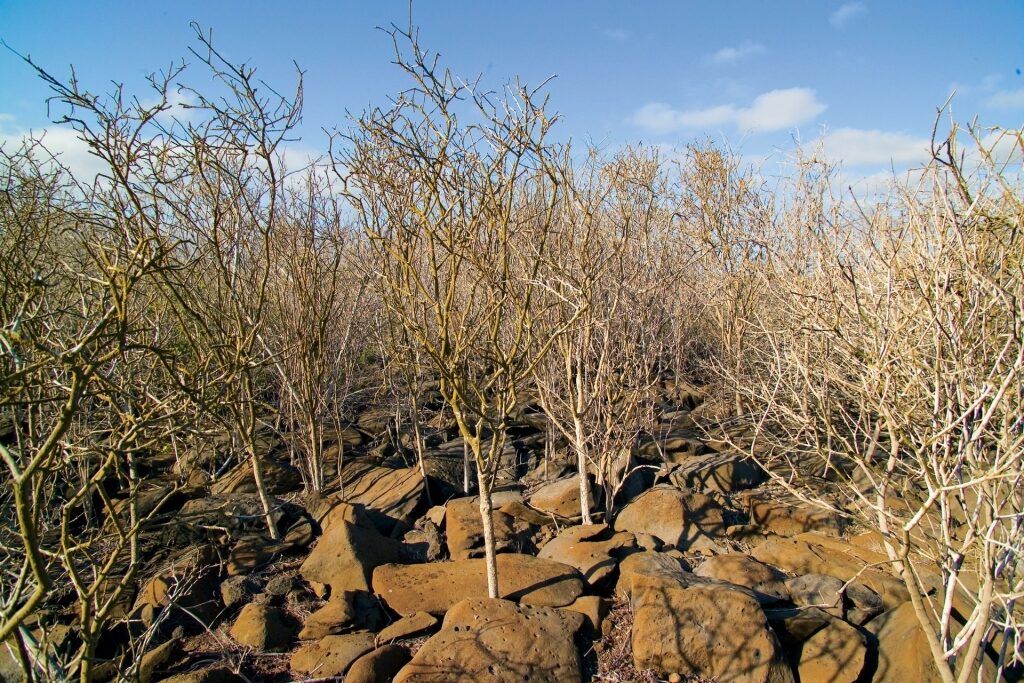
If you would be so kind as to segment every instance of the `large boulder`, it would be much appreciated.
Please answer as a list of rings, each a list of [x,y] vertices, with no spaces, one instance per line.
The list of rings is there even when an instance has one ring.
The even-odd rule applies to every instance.
[[[636,540],[631,532],[613,532],[606,524],[597,524],[570,527],[564,530],[542,548],[537,557],[554,560],[574,567],[578,569],[589,586],[597,585],[612,575],[617,566],[617,554],[623,550],[636,547]]]
[[[582,514],[578,475],[571,475],[542,485],[527,498],[527,502],[534,508],[542,512],[568,519],[580,518]],[[595,506],[594,489],[592,485],[589,491],[588,508],[593,510]]]
[[[374,635],[370,633],[355,633],[343,635],[329,635],[320,640],[303,645],[293,652],[290,659],[290,667],[293,672],[307,674],[313,678],[330,678],[344,675],[358,658],[374,649]]]
[[[695,575],[724,581],[751,589],[762,604],[788,600],[790,596],[785,582],[786,576],[778,570],[741,553],[730,553],[710,557],[694,570]]]
[[[845,582],[854,579],[870,588],[881,597],[886,609],[892,609],[909,600],[909,594],[903,584],[893,576],[867,565],[882,561],[878,557],[863,549],[817,534],[804,534],[797,538],[773,538],[761,544],[752,551],[752,556],[761,561],[797,575],[816,573],[831,576]]]
[[[422,610],[438,616],[445,614],[451,606],[464,599],[488,596],[485,559],[471,559],[451,562],[414,565],[385,564],[378,567],[373,574],[373,590],[393,610],[404,617]],[[497,556],[499,595],[503,598],[532,605],[561,607],[570,604],[583,592],[583,581],[576,569],[561,563],[526,555],[507,553]]]
[[[372,571],[379,565],[400,560],[401,543],[383,536],[374,530],[353,524],[340,517],[330,524],[300,568],[300,573],[307,581],[330,585],[333,594],[349,591],[370,591]]]
[[[901,683],[907,681],[913,681],[923,683],[938,683],[942,679],[932,657],[926,636],[910,602],[906,602],[890,611],[886,612],[869,622],[866,627],[877,643],[877,666],[872,680],[876,683]]]
[[[263,651],[276,651],[286,649],[296,634],[296,627],[292,619],[280,608],[267,605],[250,603],[243,608],[230,630],[230,635],[239,643]]]
[[[401,618],[381,630],[377,635],[377,644],[384,644],[403,639],[413,637],[432,630],[436,628],[438,624],[437,618],[426,612],[417,612],[411,615]]]
[[[701,456],[686,457],[671,473],[669,478],[672,483],[682,488],[691,488],[698,491],[715,491],[723,493],[730,493],[755,487],[767,479],[764,470],[748,456],[737,452],[728,452]]]
[[[275,494],[283,494],[297,489],[302,485],[301,475],[297,469],[285,463],[280,462],[273,458],[261,457],[260,462],[262,477],[267,493]],[[217,495],[239,494],[243,493],[250,494],[258,493],[253,473],[252,465],[250,459],[245,459],[237,464],[224,475],[213,483],[210,488],[212,494]]]
[[[384,645],[362,656],[354,662],[345,677],[344,683],[390,683],[398,673],[411,659],[409,652],[406,648],[395,645]]]
[[[800,652],[798,671],[800,683],[854,683],[858,681],[864,668],[867,656],[867,640],[855,627],[839,619],[830,618],[825,626],[804,642]]]
[[[662,675],[698,676],[723,681],[789,683],[793,681],[792,672],[784,660],[781,647],[756,599],[745,591],[718,581],[687,575],[677,563],[673,566],[653,553],[642,553],[628,557],[623,563],[621,586],[625,583],[633,614],[632,646],[635,666],[639,669],[652,669]]]
[[[749,512],[752,522],[768,533],[783,536],[796,536],[806,532],[815,531],[837,535],[841,532],[843,527],[842,520],[833,512],[793,502],[760,499],[752,496],[749,500]]]
[[[408,525],[412,523],[423,505],[425,486],[422,474],[417,467],[403,468],[380,467],[364,460],[352,460],[343,467],[341,477],[342,488],[345,502],[365,508],[368,518],[384,533],[390,533],[396,524]]]
[[[509,601],[483,598],[463,600],[451,608],[445,617],[442,630],[423,645],[410,663],[401,670],[395,679],[395,683],[506,683],[512,681],[529,681],[537,683],[562,683],[581,680],[581,663],[573,635],[583,626],[584,618],[578,613],[550,608],[521,606]]]
[[[484,536],[479,497],[474,496],[449,500],[446,505],[445,520],[447,545],[450,558],[454,560],[467,559],[484,556]],[[515,518],[498,510],[493,510],[491,514],[497,552],[516,550],[517,542]]]
[[[654,536],[665,544],[685,549],[701,536],[720,533],[724,529],[723,510],[715,500],[705,495],[671,486],[658,486],[644,492],[620,511],[614,522],[615,529]]]

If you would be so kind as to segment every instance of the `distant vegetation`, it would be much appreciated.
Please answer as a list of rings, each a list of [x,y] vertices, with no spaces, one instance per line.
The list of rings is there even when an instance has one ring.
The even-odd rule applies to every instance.
[[[40,71],[72,126],[105,166],[99,178],[75,178],[36,141],[4,149],[0,159],[0,451],[7,474],[0,483],[0,640],[14,642],[26,668],[40,655],[28,631],[72,605],[78,646],[63,670],[88,681],[102,634],[124,616],[121,606],[148,563],[140,532],[160,519],[147,480],[215,435],[225,435],[230,460],[250,466],[271,538],[276,538],[258,435],[268,427],[283,435],[307,493],[331,489],[343,447],[328,448],[368,401],[389,405],[409,458],[421,458],[425,389],[436,390],[466,443],[465,488],[480,490],[492,596],[497,594],[490,495],[508,429],[526,406],[543,413],[577,459],[583,502],[597,486],[609,515],[627,471],[623,458],[654,425],[666,379],[709,386],[709,417],[789,491],[884,535],[890,571],[905,583],[945,680],[976,667],[983,649],[998,641],[1008,662],[1020,654],[1024,524],[1024,204],[1019,163],[993,157],[979,130],[953,127],[934,139],[933,160],[885,197],[859,202],[836,184],[835,170],[808,150],[796,153],[790,176],[771,183],[714,143],[700,141],[671,156],[654,149],[583,150],[550,141],[556,121],[544,94],[514,82],[494,92],[454,78],[407,34],[394,33],[398,64],[410,77],[409,91],[339,127],[326,157],[308,168],[285,168],[282,155],[300,118],[302,84],[284,96],[219,54],[200,32],[193,60],[217,81],[209,91],[188,89],[192,66],[153,78],[153,94],[95,93]],[[1001,131],[1001,147],[1024,153],[1020,132]],[[181,87],[193,97],[185,116],[171,105]],[[923,566],[942,575],[938,587],[921,577]]]

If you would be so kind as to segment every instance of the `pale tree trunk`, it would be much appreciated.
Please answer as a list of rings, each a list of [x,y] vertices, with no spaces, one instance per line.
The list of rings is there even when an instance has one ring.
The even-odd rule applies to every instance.
[[[587,469],[587,458],[584,443],[584,427],[580,416],[574,416],[575,436],[579,475],[579,491],[581,510],[581,523],[585,525],[592,525],[589,503],[591,496],[590,484]]]
[[[488,594],[490,598],[498,598],[499,596],[496,556],[496,546],[493,527],[492,502],[490,487],[485,470],[478,461],[477,478],[479,489],[479,504],[485,544],[485,558],[488,588]]]
[[[463,492],[468,495],[470,490],[470,453],[469,444],[464,437],[463,452]],[[478,467],[478,482],[479,480],[480,473]]]

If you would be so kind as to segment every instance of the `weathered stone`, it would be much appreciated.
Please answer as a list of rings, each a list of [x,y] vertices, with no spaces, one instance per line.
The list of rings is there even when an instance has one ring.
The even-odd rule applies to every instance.
[[[792,672],[784,661],[781,648],[757,601],[748,595],[724,584],[681,584],[664,575],[644,576],[634,576],[631,603],[634,616],[632,639],[634,662],[638,669],[653,669],[662,674],[695,675],[720,681],[793,682]]]
[[[532,508],[521,502],[516,501],[512,501],[501,506],[500,511],[511,516],[520,522],[527,525],[541,527],[555,524],[557,518],[550,514],[541,512]]]
[[[180,673],[161,680],[161,683],[236,683],[242,681],[240,677],[229,669],[223,666],[215,666],[195,671]]]
[[[139,660],[137,668],[137,676],[139,683],[150,683],[157,678],[157,671],[164,669],[169,662],[178,656],[181,646],[180,640],[172,639],[157,646],[145,652]]]
[[[345,683],[390,683],[402,668],[410,661],[411,657],[408,650],[402,647],[394,645],[384,645],[364,655],[354,662],[345,677]]]
[[[866,628],[877,640],[878,653],[877,666],[872,680],[877,683],[902,683],[906,681],[913,681],[923,683],[937,683],[942,680],[932,657],[926,636],[910,602],[905,603],[879,616],[868,623]]]
[[[815,573],[811,573],[787,580],[786,585],[790,592],[792,602],[799,607],[806,607],[815,606],[839,618],[843,618],[843,602],[841,593],[844,582],[834,577]]]
[[[754,497],[750,499],[749,511],[751,520],[766,532],[782,536],[795,536],[808,531],[816,531],[837,534],[842,530],[840,519],[832,512],[792,503],[761,499]]]
[[[616,552],[637,546],[632,534],[628,532],[613,533],[605,524],[596,524],[570,527],[564,530],[540,550],[538,557],[550,559],[575,567],[583,576],[588,585],[594,586],[611,576],[617,566]]]
[[[290,667],[292,671],[316,678],[325,678],[343,675],[356,660],[374,648],[374,636],[370,633],[354,633],[343,635],[329,635],[318,641],[301,646],[292,653],[290,660]]]
[[[704,561],[693,573],[699,576],[716,579],[752,589],[761,604],[790,599],[784,575],[776,569],[743,554],[731,553],[711,557]]]
[[[740,453],[732,452],[685,458],[669,477],[671,482],[681,488],[691,488],[697,491],[715,491],[723,493],[729,493],[755,487],[764,481],[766,477],[764,470],[748,456]]]
[[[830,618],[827,625],[805,641],[801,650],[798,668],[800,683],[853,683],[858,680],[864,667],[867,654],[866,639],[856,628],[837,618]]]
[[[366,509],[367,517],[384,533],[390,533],[396,523],[410,524],[414,521],[424,499],[425,484],[421,472],[415,467],[396,469],[376,466],[366,461],[354,460],[345,464],[341,476],[345,502],[355,505],[361,505]]]
[[[415,563],[420,562],[434,562],[439,560],[443,557],[445,546],[443,537],[438,527],[428,519],[422,518],[417,523],[415,528],[407,532],[403,537],[402,556],[405,562]]]
[[[262,457],[260,461],[263,478],[267,493],[275,495],[292,491],[300,487],[302,482],[301,475],[297,469],[287,464],[278,461],[272,458]],[[253,476],[252,463],[246,459],[237,464],[222,477],[216,480],[210,487],[211,493],[215,495],[240,494],[240,493],[253,494],[258,493]]]
[[[246,575],[269,564],[277,555],[291,546],[281,543],[274,543],[259,537],[250,537],[238,541],[232,549],[227,562],[226,572],[229,576]]]
[[[847,604],[846,613],[846,620],[859,627],[883,612],[884,608],[883,602],[877,593],[861,583],[855,582],[848,586],[845,595]]]
[[[230,630],[230,635],[239,643],[263,651],[276,651],[284,649],[295,636],[297,628],[288,615],[282,609],[262,604],[247,604],[242,610]]]
[[[451,499],[446,505],[446,513],[445,517],[447,545],[450,558],[454,560],[467,559],[484,556],[484,535],[480,509],[480,498],[474,497]],[[516,543],[515,531],[513,527],[514,518],[495,509],[491,514],[497,552],[514,550]]]
[[[612,606],[612,601],[603,597],[591,595],[580,596],[574,603],[561,609],[564,609],[582,614],[586,620],[585,624],[590,630],[592,634],[600,634],[602,631],[602,625]]]
[[[582,514],[581,507],[578,474],[544,484],[530,495],[527,500],[528,504],[539,511],[568,519],[580,518]],[[591,487],[588,503],[589,509],[593,510],[595,506],[593,487]]]
[[[628,599],[632,597],[635,589],[640,589],[649,578],[660,578],[673,584],[680,584],[684,582],[684,576],[686,568],[680,561],[665,554],[651,551],[630,554],[619,563],[619,577],[616,587],[616,593]]]
[[[166,570],[147,581],[139,592],[132,613],[139,614],[149,609],[154,618],[162,608],[172,608],[189,627],[197,626],[196,618],[205,623],[211,623],[222,608],[216,567],[211,565],[216,557],[208,547],[191,550],[175,559]],[[144,623],[145,627],[151,625],[150,621]]]
[[[307,617],[299,634],[299,638],[303,640],[318,640],[328,635],[335,635],[351,629],[356,619],[356,614],[351,601],[352,592],[333,593],[330,599],[324,606],[312,613]]]
[[[452,605],[466,598],[487,596],[487,581],[484,558],[449,562],[415,565],[382,564],[373,572],[373,590],[394,610],[404,616],[420,611],[442,616]],[[583,591],[582,579],[574,568],[561,563],[526,555],[507,553],[497,555],[498,584],[501,597],[527,604],[542,606],[564,606],[572,603]]]
[[[307,581],[328,584],[333,592],[369,590],[372,573],[375,567],[385,563],[399,561],[402,545],[397,541],[385,537],[375,531],[342,520],[330,525],[300,568],[300,573]]]
[[[395,683],[506,683],[510,681],[529,681],[537,683],[562,683],[581,680],[581,666],[573,635],[582,626],[584,619],[580,614],[549,608],[520,606],[508,601],[479,598],[465,600],[453,606],[446,616],[442,630],[426,642],[408,665],[401,670],[395,679]]]
[[[637,450],[638,455],[650,461],[676,463],[681,462],[688,457],[701,455],[713,452],[705,443],[700,434],[693,430],[681,429],[673,432],[663,437],[641,444]]]
[[[426,612],[417,612],[411,615],[401,618],[380,631],[377,635],[377,644],[387,643],[419,635],[435,628],[439,622],[434,616]]]
[[[258,589],[256,582],[251,578],[247,576],[231,576],[220,583],[220,593],[224,606],[231,609],[249,601]]]
[[[716,534],[724,529],[722,507],[708,496],[667,486],[658,486],[643,493],[621,510],[615,520],[615,529],[630,531],[636,534],[645,533],[656,537],[664,543],[685,549],[702,534]]]
[[[815,534],[807,534],[795,539],[773,538],[756,547],[751,553],[756,559],[797,575],[816,573],[832,576],[845,582],[856,576],[858,581],[869,587],[879,595],[887,609],[891,609],[910,599],[909,595],[901,582],[891,575],[873,568],[865,567],[870,563],[859,556],[864,550],[844,544],[840,541]]]

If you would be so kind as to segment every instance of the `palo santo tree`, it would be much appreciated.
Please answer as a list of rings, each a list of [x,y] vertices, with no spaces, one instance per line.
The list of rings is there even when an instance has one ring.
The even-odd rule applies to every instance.
[[[547,138],[554,120],[545,113],[546,98],[517,84],[496,95],[460,81],[420,48],[414,33],[392,29],[397,64],[413,79],[413,86],[396,97],[388,109],[373,109],[358,119],[344,150],[334,155],[347,192],[376,252],[380,294],[387,310],[429,361],[475,463],[485,541],[489,595],[498,597],[491,494],[505,444],[506,431],[522,387],[549,345],[532,343],[538,272],[545,257],[561,196],[559,168],[566,160]]]

